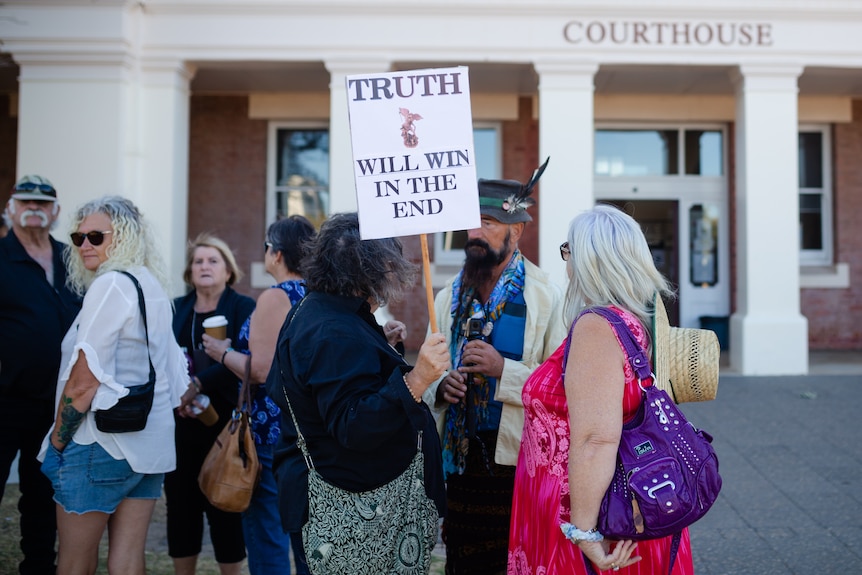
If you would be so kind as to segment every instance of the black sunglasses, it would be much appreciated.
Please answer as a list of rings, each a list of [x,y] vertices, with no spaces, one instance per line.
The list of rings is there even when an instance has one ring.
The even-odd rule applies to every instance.
[[[98,246],[102,244],[104,240],[104,236],[113,232],[109,231],[91,231],[87,233],[76,232],[70,234],[71,242],[77,247],[81,247],[86,239],[89,241],[92,246]]]
[[[563,243],[559,246],[560,254],[563,261],[568,261],[569,257],[570,257],[571,253],[569,246],[569,241]]]
[[[33,182],[25,182],[19,184],[15,186],[14,191],[31,191],[37,189],[46,192],[55,192],[54,186],[47,184],[41,184]]]
[[[269,249],[273,247],[273,245],[271,242],[265,241],[264,244],[264,254],[265,256]]]

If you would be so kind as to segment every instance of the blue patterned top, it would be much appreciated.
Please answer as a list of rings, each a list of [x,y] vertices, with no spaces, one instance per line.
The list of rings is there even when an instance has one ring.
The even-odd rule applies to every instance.
[[[280,410],[276,403],[266,394],[266,385],[257,385],[252,387],[251,421],[252,435],[256,445],[274,445],[280,434]],[[281,288],[288,296],[293,307],[305,296],[305,284],[298,280],[287,280],[273,287]],[[251,315],[249,316],[241,327],[234,346],[236,350],[248,354],[248,346]]]

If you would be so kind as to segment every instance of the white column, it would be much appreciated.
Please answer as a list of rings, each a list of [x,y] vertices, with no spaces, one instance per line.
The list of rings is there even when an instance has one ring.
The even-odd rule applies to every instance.
[[[598,67],[595,63],[562,62],[538,62],[534,64],[539,77],[539,163],[550,157],[550,162],[540,182],[539,216],[539,265],[561,286],[567,283],[565,268],[559,256],[559,246],[567,236],[569,223],[575,215],[594,206],[593,182],[594,130],[594,76]]]
[[[348,97],[345,78],[349,75],[383,72],[389,72],[390,62],[381,60],[344,60],[326,60],[325,65],[330,74],[330,184],[330,213],[356,211],[357,204],[350,136],[348,109]]]
[[[184,290],[182,279],[188,231],[189,100],[189,86],[194,70],[180,60],[147,60],[142,63],[138,89],[139,101],[133,121],[137,122],[139,138],[134,147],[136,158],[129,180],[138,184],[134,200],[153,224],[167,265],[174,295],[181,295]]]
[[[736,280],[737,308],[730,321],[731,363],[733,369],[745,375],[791,375],[808,373],[808,322],[800,312],[799,241],[797,80],[802,71],[802,67],[746,66],[736,74]]]
[[[17,174],[36,173],[47,177],[56,185],[62,213],[55,235],[66,242],[70,215],[83,202],[108,193],[124,193],[129,156],[128,152],[129,108],[134,62],[130,54],[119,51],[95,55],[70,52],[47,53],[43,51],[28,53],[13,53],[13,57],[20,65],[19,88],[18,158]]]

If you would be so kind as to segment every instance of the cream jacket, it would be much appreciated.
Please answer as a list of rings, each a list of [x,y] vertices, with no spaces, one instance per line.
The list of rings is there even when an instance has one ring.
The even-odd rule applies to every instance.
[[[524,421],[522,390],[525,382],[534,369],[554,352],[564,340],[567,334],[562,315],[562,297],[560,288],[550,281],[546,273],[525,258],[525,281],[524,296],[527,312],[522,361],[517,361],[505,358],[503,373],[497,384],[494,399],[503,403],[502,413],[495,454],[495,462],[501,465],[514,466],[517,461]],[[435,299],[435,314],[440,332],[444,334],[449,346],[451,338],[452,317],[451,313],[453,276],[438,293]],[[435,397],[442,378],[429,387],[423,396],[437,419],[438,431],[442,439],[448,402],[443,401],[437,402]]]

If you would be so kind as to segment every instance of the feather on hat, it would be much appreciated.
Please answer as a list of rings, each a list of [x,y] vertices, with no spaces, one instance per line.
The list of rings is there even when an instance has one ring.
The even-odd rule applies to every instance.
[[[532,176],[526,184],[513,180],[499,180],[479,179],[478,184],[480,207],[480,213],[498,220],[502,223],[509,224],[532,221],[532,217],[526,210],[535,204],[535,199],[530,196],[549,163],[548,157],[543,164],[533,172]]]

